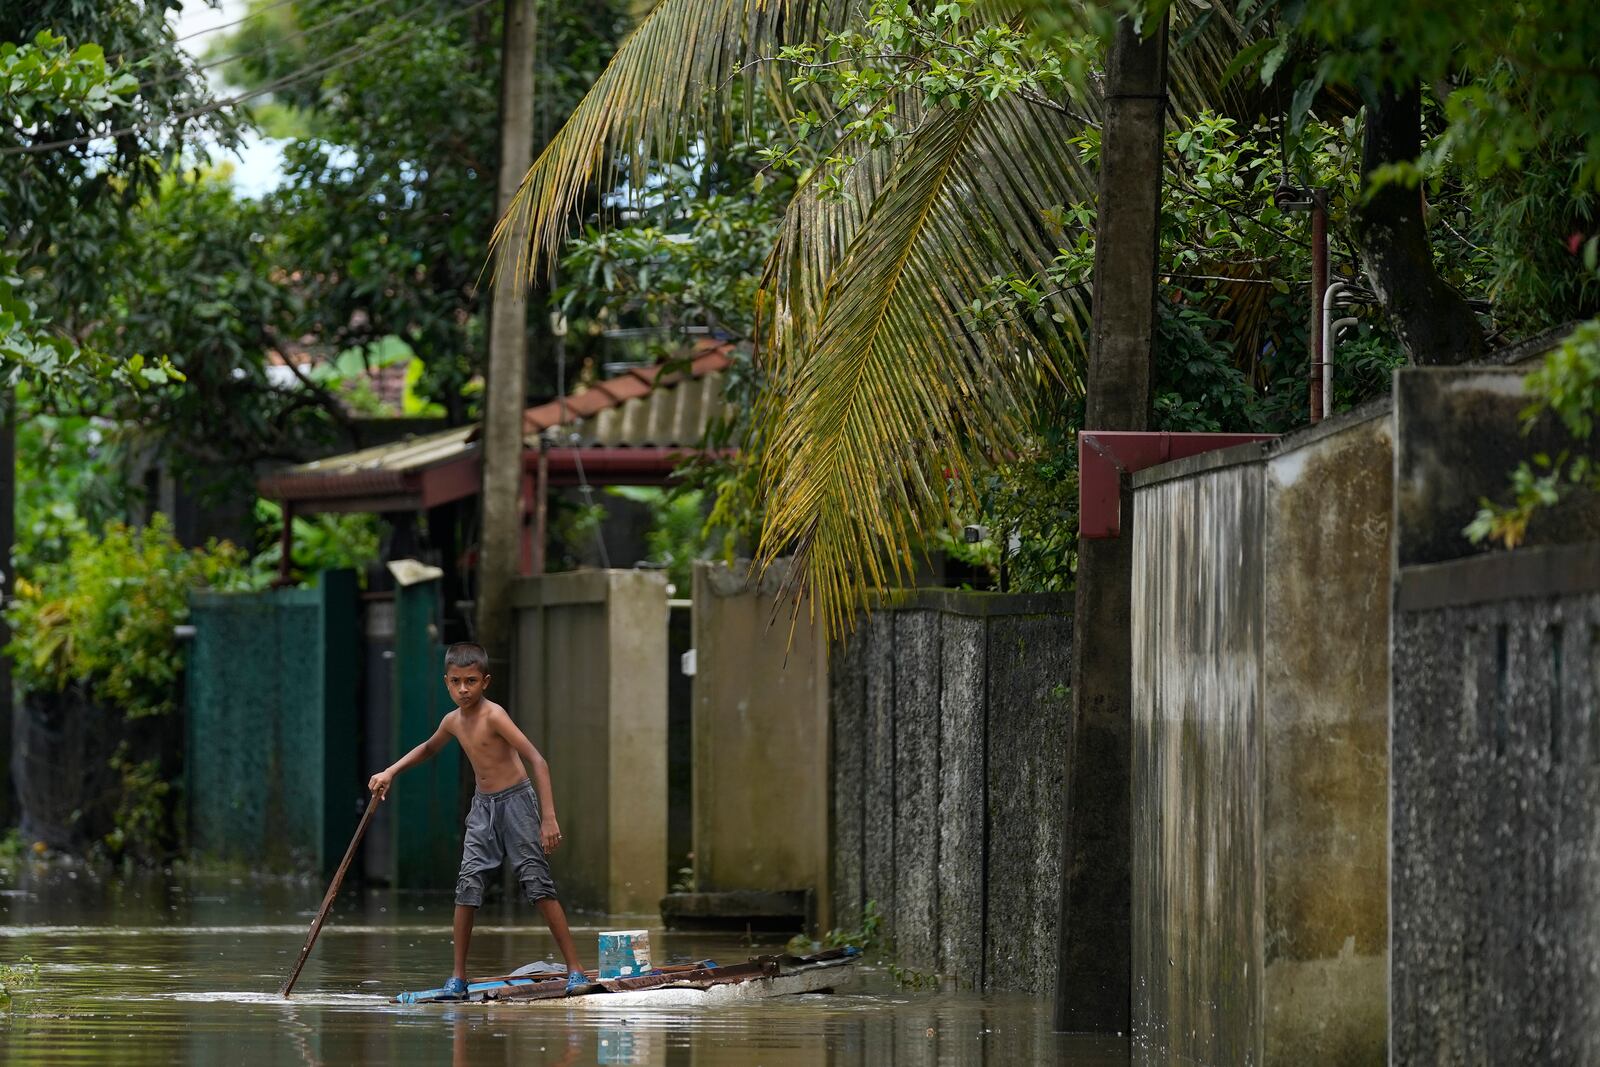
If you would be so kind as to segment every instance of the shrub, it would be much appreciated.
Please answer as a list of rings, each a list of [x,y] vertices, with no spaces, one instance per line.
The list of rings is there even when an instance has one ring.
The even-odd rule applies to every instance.
[[[235,587],[243,581],[244,554],[228,542],[212,543],[202,549],[186,550],[175,540],[165,517],[158,515],[142,529],[114,522],[99,536],[81,530],[72,536],[65,560],[39,565],[31,576],[17,579],[15,599],[4,614],[14,636],[4,651],[13,660],[15,681],[24,692],[59,693],[77,681],[95,698],[131,719],[167,714],[175,709],[183,655],[173,629],[187,619],[189,592],[201,587]]]

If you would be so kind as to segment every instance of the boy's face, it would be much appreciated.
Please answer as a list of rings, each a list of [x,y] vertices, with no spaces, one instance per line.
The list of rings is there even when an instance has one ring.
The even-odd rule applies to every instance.
[[[452,699],[457,707],[465,708],[474,704],[481,699],[489,681],[489,676],[479,668],[471,666],[461,667],[448,667],[445,677],[446,686]]]

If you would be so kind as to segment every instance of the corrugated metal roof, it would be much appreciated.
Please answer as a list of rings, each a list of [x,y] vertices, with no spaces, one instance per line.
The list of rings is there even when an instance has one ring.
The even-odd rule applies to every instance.
[[[325,475],[384,470],[394,471],[418,469],[457,457],[473,447],[472,440],[477,428],[474,424],[436,432],[313,461],[292,467],[279,473],[285,475]]]
[[[722,393],[722,372],[729,366],[731,345],[704,341],[684,368],[663,375],[661,366],[637,368],[556,401],[530,408],[524,414],[525,445],[537,449],[540,434],[562,425],[551,443],[559,448],[614,448],[691,449],[699,446],[711,421],[728,409]],[[326,501],[343,495],[365,500],[385,493],[395,498],[427,492],[416,477],[430,471],[442,476],[450,474],[439,468],[456,466],[477,455],[479,427],[471,424],[289,467],[260,479],[258,489],[263,496],[279,499]],[[435,491],[456,495],[469,490],[451,476],[452,489]]]

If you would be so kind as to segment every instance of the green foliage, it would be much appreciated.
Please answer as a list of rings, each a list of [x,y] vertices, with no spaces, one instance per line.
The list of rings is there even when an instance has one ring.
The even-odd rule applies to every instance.
[[[786,950],[795,955],[803,955],[823,949],[852,947],[864,953],[880,945],[883,919],[875,900],[868,900],[864,906],[860,926],[850,929],[836,928],[828,931],[820,942],[798,935],[787,943]]]
[[[251,466],[264,459],[301,458],[308,447],[334,440],[334,428],[345,419],[338,383],[315,379],[293,389],[280,388],[268,377],[268,353],[283,344],[287,310],[298,298],[277,281],[275,225],[259,205],[237,199],[221,175],[205,172],[173,177],[128,212],[124,239],[108,254],[106,268],[120,283],[87,339],[101,349],[122,353],[163,354],[181,373],[184,380],[134,393],[102,389],[73,405],[138,430],[147,447],[154,445],[191,484],[222,489],[228,481],[248,483]]]
[[[172,784],[163,776],[159,759],[132,760],[128,753],[128,743],[123,741],[112,756],[108,764],[119,777],[118,803],[112,817],[113,827],[103,842],[112,854],[154,858],[163,854],[167,840]]]
[[[576,569],[592,561],[590,550],[601,541],[601,528],[608,514],[604,505],[591,497],[575,499],[564,495],[553,495],[550,500],[548,517],[550,536],[546,568],[552,572]]]
[[[1298,48],[1315,49],[1306,59],[1308,82],[1296,98],[1302,116],[1320,87],[1419,84],[1436,87],[1443,99],[1445,126],[1429,157],[1448,158],[1484,177],[1521,169],[1542,146],[1558,141],[1571,146],[1566,168],[1573,187],[1600,190],[1600,83],[1592,63],[1600,47],[1600,28],[1584,5],[1558,0],[1534,0],[1513,5],[1480,0],[1461,4],[1437,0],[1397,5],[1379,0],[1343,0],[1313,4],[1250,1],[1240,5],[1252,21],[1280,16],[1278,44],[1265,54],[1260,76],[1270,82],[1287,54]]]
[[[653,487],[611,487],[606,491],[612,495],[646,505],[651,509],[651,526],[645,535],[650,562],[664,569],[678,596],[686,596],[691,587],[693,562],[707,557],[704,539],[704,510],[701,491],[693,489],[666,490]]]
[[[891,961],[885,964],[885,968],[894,982],[901,988],[915,990],[937,990],[941,985],[939,975],[903,967]]]
[[[295,569],[308,576],[315,576],[323,571],[350,568],[363,575],[366,566],[379,559],[380,523],[376,515],[364,513],[339,514],[319,513],[311,516],[296,515],[293,521],[293,549]],[[258,499],[254,508],[262,549],[250,559],[251,585],[264,589],[277,578],[281,561],[282,507],[275,501]]]
[[[664,328],[671,334],[684,327],[705,326],[720,335],[750,338],[756,324],[756,299],[765,258],[777,236],[786,202],[793,191],[793,180],[786,177],[752,187],[754,147],[762,138],[737,142],[713,159],[694,156],[650,170],[645,185],[647,204],[627,211],[638,220],[605,228],[592,224],[573,240],[561,260],[563,283],[554,296],[569,317],[587,319],[591,330],[638,326]]]
[[[221,68],[240,87],[258,87],[308,64],[340,62],[350,49],[374,55],[273,93],[274,104],[294,109],[296,138],[284,148],[286,181],[263,205],[278,236],[276,262],[297,279],[295,304],[286,310],[285,332],[331,354],[398,336],[423,361],[414,384],[418,397],[439,402],[456,422],[473,415],[465,386],[482,372],[484,288],[480,284],[495,212],[499,101],[501,4],[464,17],[456,0],[431,0],[397,9],[375,8],[364,0],[296,0],[286,6],[254,0],[260,15],[215,47],[247,57]],[[542,4],[536,82],[540,126],[570,109],[609,56],[623,16],[621,1]],[[535,361],[535,391],[550,388],[550,361]],[[535,292],[530,322],[543,332],[542,294]]]
[[[41,29],[31,44],[19,45],[8,42],[0,44],[0,106],[8,117],[26,127],[77,114],[87,116],[98,115],[117,105],[125,105],[137,87],[137,79],[127,72],[113,74],[99,45],[85,43],[71,49],[64,38]]]
[[[1041,37],[1015,26],[978,19],[976,0],[956,0],[927,7],[897,1],[876,0],[861,23],[824,36],[821,42],[792,45],[780,49],[776,59],[789,74],[788,87],[800,101],[798,112],[789,119],[791,138],[762,148],[759,155],[769,168],[794,170],[819,169],[813,188],[822,198],[838,200],[846,197],[848,174],[862,154],[904,139],[916,125],[916,114],[942,106],[958,108],[1015,95],[1039,106],[1065,110],[1059,100],[1088,73],[1092,40],[1082,35]],[[838,130],[837,142],[816,163],[807,143],[817,131]]]
[[[748,351],[741,347],[730,352],[730,365],[723,373],[723,394],[728,413],[711,421],[702,444],[703,451],[690,457],[675,471],[676,493],[694,493],[705,508],[703,525],[696,539],[707,557],[730,563],[741,557],[749,557],[760,540],[763,514],[759,491],[760,465],[762,453],[762,429],[752,416],[766,379]]]
[[[234,143],[234,126],[225,113],[205,113],[205,83],[175,44],[165,16],[176,0],[107,0],[93,5],[76,0],[43,0],[0,7],[0,154],[0,377],[10,384],[24,378],[72,397],[81,387],[110,381],[123,390],[172,381],[176,373],[160,354],[91,345],[84,335],[98,320],[99,300],[120,288],[104,261],[123,233],[128,207],[155,188],[164,172],[200,138],[227,148]],[[129,132],[114,139],[95,138],[108,129],[128,127]],[[85,140],[31,153],[17,149]]]
[[[104,421],[78,415],[56,415],[42,409],[36,391],[25,383],[14,393],[13,410],[16,414],[16,542],[12,549],[12,564],[16,574],[29,575],[41,564],[65,560],[72,538],[128,512],[134,501],[134,492],[123,472],[124,450]]]
[[[1075,425],[1081,422],[1080,404],[1072,403],[1052,418],[1044,419],[1025,450],[1010,460],[999,464],[980,482],[974,521],[989,530],[989,538],[975,545],[966,543],[954,527],[939,531],[934,546],[969,566],[988,572],[994,585],[1001,585],[1001,567],[1005,567],[1004,588],[1015,593],[1071,590],[1076,569],[1078,517],[1078,479]]]
[[[879,943],[883,919],[875,900],[868,900],[864,906],[860,925],[853,929],[831,929],[825,936],[822,943],[824,948],[853,947],[865,953]]]
[[[1525,540],[1530,523],[1542,511],[1576,495],[1600,493],[1600,463],[1589,446],[1600,411],[1600,318],[1582,324],[1547,357],[1542,367],[1526,376],[1524,388],[1533,401],[1521,414],[1525,433],[1550,415],[1559,420],[1575,444],[1554,455],[1539,453],[1520,463],[1510,476],[1510,501],[1505,504],[1483,499],[1478,514],[1463,532],[1475,543],[1498,542],[1510,550]]]
[[[119,710],[129,719],[170,713],[176,706],[177,684],[184,656],[172,630],[188,618],[188,594],[199,587],[233,587],[241,581],[242,552],[227,543],[214,543],[203,549],[185,550],[173,539],[166,519],[159,515],[143,528],[111,523],[99,537],[82,530],[72,536],[64,560],[44,564],[17,581],[16,598],[4,614],[14,636],[4,653],[12,659],[15,682],[25,691],[60,693],[73,683],[84,683],[95,698]]]
[[[128,105],[137,88],[137,80],[126,72],[114,73],[98,44],[82,44],[72,48],[64,38],[41,29],[30,44],[0,43],[0,115],[6,127],[59,129],[63,120],[96,118],[114,107]],[[126,389],[170,380],[171,366],[162,360],[124,364],[100,350],[81,348],[40,313],[16,233],[10,233],[0,247],[0,379],[10,386],[26,380],[44,388],[65,387],[88,380],[109,379]],[[0,169],[0,221],[7,217],[7,172]],[[18,229],[37,227],[39,219],[17,220]],[[28,164],[8,163],[6,169],[24,170]]]
[[[30,956],[24,955],[16,964],[0,963],[0,1006],[10,1011],[16,994],[23,989],[36,987],[40,978],[40,969]]]
[[[1600,28],[1585,5],[1556,0],[1509,5],[1489,2],[1392,4],[1377,0],[1337,0],[1312,5],[1281,0],[1247,0],[1236,5],[1248,25],[1270,30],[1272,36],[1240,66],[1258,71],[1262,82],[1293,85],[1291,121],[1296,132],[1314,115],[1348,107],[1350,98],[1369,99],[1378,87],[1427,87],[1425,147],[1419,158],[1379,169],[1373,179],[1419,186],[1430,204],[1429,234],[1456,252],[1439,257],[1442,274],[1461,289],[1459,263],[1471,263],[1483,273],[1495,327],[1516,337],[1600,309],[1600,279],[1590,241],[1599,249],[1596,195],[1600,193],[1600,84],[1592,59],[1600,49]]]

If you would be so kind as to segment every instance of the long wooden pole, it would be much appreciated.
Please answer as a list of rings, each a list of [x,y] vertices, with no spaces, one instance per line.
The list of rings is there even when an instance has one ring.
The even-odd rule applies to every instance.
[[[288,997],[303,968],[340,887],[370,820],[382,798],[378,795],[370,798],[347,850],[333,878],[311,927],[293,970],[281,988],[280,994],[284,999]]]

